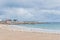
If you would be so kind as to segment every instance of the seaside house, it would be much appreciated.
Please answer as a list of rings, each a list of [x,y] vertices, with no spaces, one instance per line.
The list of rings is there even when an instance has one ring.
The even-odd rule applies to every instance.
[[[18,23],[17,19],[12,19],[14,20],[8,19],[4,21],[6,22],[4,23],[9,24],[18,24]]]
[[[5,19],[5,23],[9,24],[13,21],[11,19],[7,19],[6,21]]]

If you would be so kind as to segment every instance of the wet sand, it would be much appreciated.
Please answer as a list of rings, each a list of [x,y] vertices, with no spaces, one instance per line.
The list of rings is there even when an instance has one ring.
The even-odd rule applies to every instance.
[[[24,32],[24,31],[13,31],[13,30],[8,30],[8,25],[5,25],[6,27],[4,27],[3,25],[0,24],[0,40],[60,40],[60,34],[55,34],[55,33],[42,33],[42,32]],[[7,27],[7,28],[6,27]]]

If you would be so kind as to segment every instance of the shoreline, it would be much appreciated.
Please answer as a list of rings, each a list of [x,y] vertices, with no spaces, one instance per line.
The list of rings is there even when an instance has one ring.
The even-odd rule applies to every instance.
[[[39,32],[31,32],[23,31],[11,30],[9,27],[9,25],[4,25],[0,24],[0,40],[60,40],[60,34],[52,33]]]
[[[23,26],[11,25],[0,24],[1,25],[0,28],[5,29],[11,31],[17,31],[28,32],[34,32],[41,33],[39,32],[46,33],[51,33],[56,34],[60,34],[60,30],[55,31],[57,30],[50,30],[46,29],[34,28],[28,28],[24,26],[23,28]],[[19,28],[18,29],[18,27],[19,27]]]

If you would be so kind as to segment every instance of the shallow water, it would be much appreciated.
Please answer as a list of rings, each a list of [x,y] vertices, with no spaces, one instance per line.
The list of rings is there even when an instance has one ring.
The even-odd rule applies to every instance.
[[[52,23],[48,24],[22,24],[18,26],[22,26],[30,28],[39,28],[44,29],[55,30],[60,30],[60,23]]]
[[[9,28],[16,29],[24,31],[28,31],[37,32],[42,32],[55,33],[59,33],[60,35],[60,23],[50,23],[48,24],[22,24],[18,25],[10,26],[11,27]]]

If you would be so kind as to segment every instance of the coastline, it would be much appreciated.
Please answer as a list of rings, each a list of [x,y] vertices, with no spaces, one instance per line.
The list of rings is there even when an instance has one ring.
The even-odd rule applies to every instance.
[[[52,33],[39,32],[30,32],[22,31],[18,30],[20,31],[15,30],[11,30],[9,27],[9,25],[6,25],[0,24],[0,40],[60,40],[60,34]]]
[[[36,28],[32,28],[23,26],[13,25],[4,24],[0,24],[1,26],[0,27],[1,29],[5,29],[11,31],[18,31],[29,32],[36,32],[41,33],[39,32],[46,33],[51,33],[60,34],[60,30],[52,30],[46,29]]]

